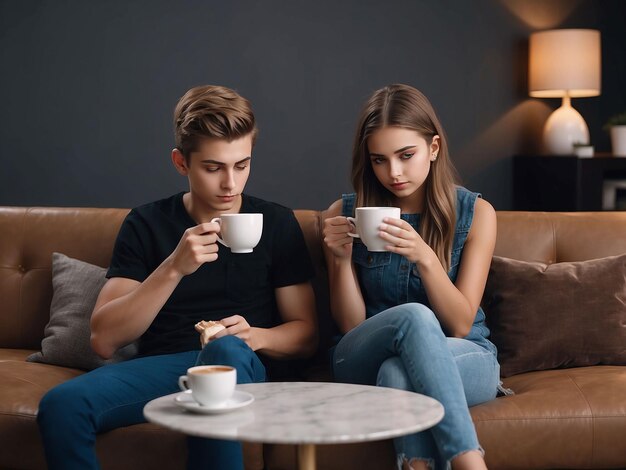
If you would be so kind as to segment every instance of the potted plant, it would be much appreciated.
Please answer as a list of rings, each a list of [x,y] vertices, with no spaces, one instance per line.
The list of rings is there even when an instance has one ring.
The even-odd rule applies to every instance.
[[[612,151],[615,156],[626,157],[626,112],[612,116],[603,127],[610,132],[612,147]]]

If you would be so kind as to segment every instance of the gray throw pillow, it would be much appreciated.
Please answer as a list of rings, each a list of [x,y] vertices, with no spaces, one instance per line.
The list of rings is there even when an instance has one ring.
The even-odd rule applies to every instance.
[[[105,364],[117,362],[133,357],[137,351],[135,343],[121,349],[109,360],[101,359],[90,347],[90,318],[99,293],[106,281],[106,269],[53,252],[52,259],[52,274],[53,294],[50,311],[50,319],[45,329],[40,352],[30,355],[26,361],[50,364],[87,370],[91,370]]]

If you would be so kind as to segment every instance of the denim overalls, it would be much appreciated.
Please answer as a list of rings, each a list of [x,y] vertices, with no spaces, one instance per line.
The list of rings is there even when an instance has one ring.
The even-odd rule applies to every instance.
[[[499,383],[499,367],[496,356],[496,348],[487,338],[489,334],[483,310],[479,308],[469,335],[463,339],[448,337],[430,306],[425,289],[416,266],[401,255],[385,252],[369,252],[363,243],[356,239],[353,245],[352,258],[365,304],[367,320],[346,334],[340,341],[333,353],[333,368],[336,379],[342,382],[373,384],[415,391],[435,398],[443,404],[446,414],[439,424],[427,431],[394,439],[400,469],[404,458],[428,460],[432,468],[447,468],[454,457],[469,450],[482,450],[479,445],[468,407],[495,398]],[[449,276],[452,282],[456,281],[463,248],[472,223],[476,199],[479,195],[457,186],[457,216]],[[343,195],[343,216],[353,216],[355,194]],[[417,230],[420,214],[402,214],[402,218]]]

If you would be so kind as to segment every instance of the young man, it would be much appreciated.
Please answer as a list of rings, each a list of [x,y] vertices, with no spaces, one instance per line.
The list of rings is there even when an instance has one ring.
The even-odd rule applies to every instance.
[[[257,130],[249,102],[230,89],[213,85],[189,89],[176,106],[174,119],[176,147],[172,152],[172,160],[177,171],[188,179],[189,191],[133,209],[126,218],[119,232],[105,285],[96,303],[91,321],[93,349],[102,357],[109,358],[121,347],[138,340],[139,353],[136,359],[102,367],[55,387],[44,396],[40,405],[38,419],[49,469],[99,469],[94,449],[96,434],[119,427],[145,422],[142,411],[145,404],[154,398],[178,391],[177,379],[190,367],[199,364],[228,364],[237,368],[238,383],[263,382],[272,372],[273,360],[306,356],[314,353],[317,337],[313,292],[309,281],[314,273],[301,230],[291,210],[242,193],[250,173],[251,155]],[[220,225],[209,222],[223,213],[264,213],[263,236],[251,254],[236,254],[216,243]],[[240,443],[189,437],[189,468],[243,468]],[[200,350],[200,341],[193,325],[202,320],[216,320],[226,327]]]

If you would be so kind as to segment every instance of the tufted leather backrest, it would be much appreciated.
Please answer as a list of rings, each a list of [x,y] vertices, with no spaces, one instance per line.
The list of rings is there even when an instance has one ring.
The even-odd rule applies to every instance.
[[[498,225],[497,243],[495,250],[495,255],[526,261],[538,261],[548,264],[567,261],[581,261],[626,253],[626,212],[581,212],[565,213],[501,211],[497,213]]]
[[[52,294],[51,277],[51,255],[54,251],[104,267],[108,265],[116,235],[128,209],[12,207],[0,207],[0,348],[39,349],[48,316]],[[559,213],[499,212],[496,254],[523,260],[548,262],[571,261],[597,258],[626,252],[626,212],[600,213]],[[322,212],[311,210],[297,210],[296,215],[305,235],[318,276],[315,283],[320,322],[329,322],[325,268],[321,244],[321,224]],[[329,325],[321,324],[321,331],[328,331]]]
[[[51,273],[51,255],[54,251],[104,267],[108,266],[117,232],[128,210],[123,209],[67,208],[38,208],[0,207],[0,347],[9,348],[39,349],[45,326],[48,322],[49,310],[52,296]]]

